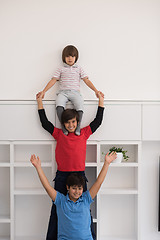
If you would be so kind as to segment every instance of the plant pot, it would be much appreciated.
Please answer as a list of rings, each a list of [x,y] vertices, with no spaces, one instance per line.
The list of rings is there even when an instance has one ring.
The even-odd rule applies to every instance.
[[[123,159],[123,155],[122,152],[118,152],[117,154],[117,158],[113,161],[111,162],[114,163],[121,163]]]

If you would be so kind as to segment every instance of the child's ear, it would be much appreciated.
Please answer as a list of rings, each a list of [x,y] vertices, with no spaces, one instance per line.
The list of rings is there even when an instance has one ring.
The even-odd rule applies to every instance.
[[[66,184],[67,192],[69,190],[69,186],[67,185]]]

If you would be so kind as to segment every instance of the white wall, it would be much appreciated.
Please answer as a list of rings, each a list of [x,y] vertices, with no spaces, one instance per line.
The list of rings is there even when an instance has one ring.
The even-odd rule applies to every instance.
[[[0,0],[0,79],[1,83],[0,92],[0,100],[35,99],[35,93],[42,89],[50,79],[55,70],[61,63],[61,51],[66,45],[71,44],[75,45],[79,49],[80,55],[79,62],[84,68],[97,88],[104,92],[106,99],[159,99],[160,80],[160,73],[159,69],[160,61],[160,49],[159,45],[160,39],[160,30],[159,26],[160,20],[160,1],[156,0],[85,0],[78,1],[69,0]],[[95,99],[94,93],[82,84],[82,92],[85,99]],[[55,99],[55,86],[51,91],[47,93],[46,99]]]

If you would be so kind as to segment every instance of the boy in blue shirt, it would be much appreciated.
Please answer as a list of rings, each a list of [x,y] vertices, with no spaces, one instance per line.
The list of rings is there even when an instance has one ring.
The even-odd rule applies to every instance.
[[[96,181],[92,186],[89,191],[83,192],[84,180],[82,176],[77,173],[73,173],[68,177],[66,186],[67,186],[68,193],[66,196],[60,193],[53,188],[49,183],[41,167],[41,162],[39,158],[34,155],[32,155],[30,160],[33,165],[36,169],[41,182],[43,186],[52,200],[53,200],[57,208],[58,222],[58,240],[93,240],[90,227],[91,223],[90,210],[90,205],[97,194],[106,176],[109,166],[112,161],[116,159],[116,153],[112,152],[111,154],[107,153],[105,157],[105,161]]]

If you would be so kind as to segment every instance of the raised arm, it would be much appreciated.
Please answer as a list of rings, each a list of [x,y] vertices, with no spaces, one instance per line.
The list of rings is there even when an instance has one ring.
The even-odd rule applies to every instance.
[[[94,199],[98,192],[106,176],[109,166],[112,161],[116,159],[117,155],[115,152],[113,152],[109,154],[109,152],[108,152],[105,157],[105,161],[101,170],[96,181],[92,186],[89,191],[92,198],[93,199]]]
[[[52,135],[54,130],[54,126],[50,121],[49,122],[45,113],[45,111],[43,107],[42,97],[43,93],[42,93],[38,96],[37,94],[36,96],[38,107],[38,111],[40,120],[43,128],[47,131]]]
[[[37,159],[35,155],[31,155],[31,159],[30,160],[32,164],[36,169],[40,180],[44,188],[52,200],[55,201],[57,193],[55,189],[50,185],[46,176],[45,175],[41,166],[41,162],[38,156]]]
[[[36,97],[39,97],[42,93],[42,99],[43,99],[46,92],[56,83],[57,79],[53,77],[48,83],[43,90],[44,91],[42,91],[38,93],[37,93]]]
[[[38,108],[38,110],[44,109],[43,106],[42,98],[43,94],[42,92],[38,95],[37,93],[36,97]]]
[[[99,91],[97,95],[99,99],[98,108],[97,112],[96,117],[90,124],[91,130],[93,134],[101,124],[102,123],[104,108],[104,98],[102,94],[101,95],[101,91],[100,93]]]

